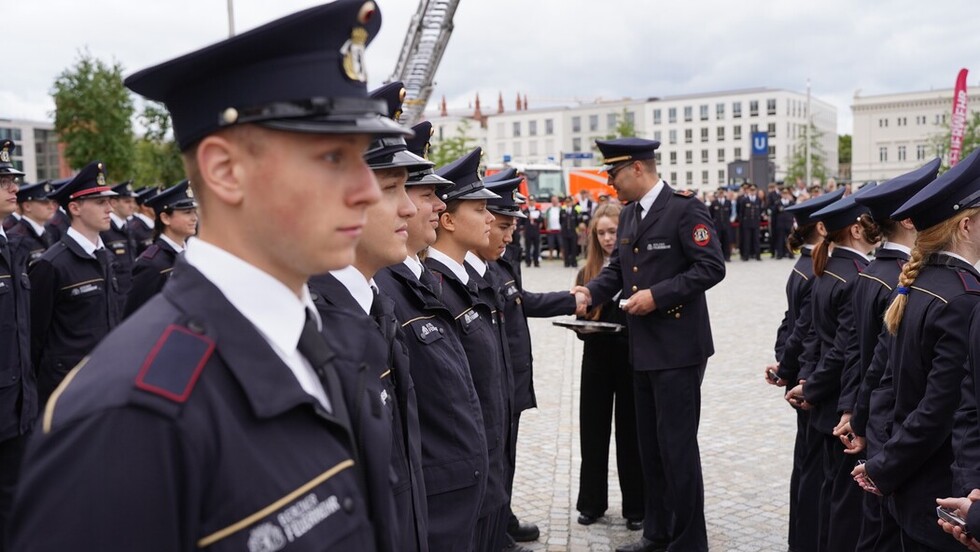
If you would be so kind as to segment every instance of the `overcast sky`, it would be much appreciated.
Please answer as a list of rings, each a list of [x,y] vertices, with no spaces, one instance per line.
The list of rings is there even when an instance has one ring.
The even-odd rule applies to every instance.
[[[976,0],[823,0],[815,3],[778,0],[693,0],[668,2],[648,0],[460,0],[454,31],[436,78],[437,83],[429,112],[444,94],[451,107],[465,107],[479,91],[485,109],[495,110],[498,90],[503,92],[506,109],[512,109],[517,91],[527,95],[531,108],[556,100],[662,96],[764,86],[804,91],[809,77],[814,95],[838,107],[838,133],[851,132],[850,105],[856,90],[865,95],[952,87],[960,67],[971,69],[970,85],[980,86],[980,1]],[[0,117],[49,120],[54,107],[49,95],[54,78],[86,48],[97,57],[121,62],[128,73],[227,37],[227,0],[3,0],[3,28],[0,40],[6,58],[0,88]],[[381,34],[368,49],[367,66],[372,88],[387,79],[393,70],[417,0],[378,0],[384,18]],[[239,32],[320,2],[305,0],[235,0],[235,21]]]

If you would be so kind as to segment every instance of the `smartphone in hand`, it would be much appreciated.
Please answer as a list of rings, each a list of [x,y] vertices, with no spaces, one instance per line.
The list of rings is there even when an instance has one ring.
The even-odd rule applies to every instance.
[[[780,379],[776,372],[772,369],[768,369],[766,373],[767,374],[767,378],[774,384],[778,383],[779,379]]]
[[[955,526],[962,528],[966,534],[970,534],[966,532],[966,521],[964,520],[952,510],[941,506],[936,507],[937,516],[941,519]]]

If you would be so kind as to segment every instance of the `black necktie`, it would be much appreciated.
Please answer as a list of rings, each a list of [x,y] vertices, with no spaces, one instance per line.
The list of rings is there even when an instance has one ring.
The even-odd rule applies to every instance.
[[[0,255],[5,261],[8,266],[12,268],[11,264],[11,259],[9,251],[8,244],[6,237],[0,234]]]
[[[328,398],[332,412],[340,421],[350,428],[350,422],[343,396],[341,384],[333,363],[334,354],[331,350],[325,339],[318,330],[316,322],[311,313],[307,310],[306,319],[297,347],[298,351],[306,358],[317,375],[324,389],[325,394]]]
[[[635,213],[636,219],[636,224],[638,227],[643,218],[643,207],[641,203],[637,202],[636,207]]]
[[[108,256],[108,250],[104,248],[94,250],[94,255],[100,264],[105,278],[108,280],[111,278],[112,274],[110,270],[110,264]]]

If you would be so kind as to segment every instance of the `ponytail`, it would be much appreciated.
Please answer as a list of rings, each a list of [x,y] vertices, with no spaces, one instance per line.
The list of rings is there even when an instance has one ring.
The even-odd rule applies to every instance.
[[[883,234],[881,226],[878,224],[870,214],[863,214],[859,217],[857,222],[860,228],[864,240],[871,244],[875,244],[881,241]]]
[[[822,276],[827,265],[830,254],[829,250],[831,242],[830,238],[828,237],[815,247],[812,253],[812,261],[814,274],[819,277]]]
[[[884,317],[884,322],[888,330],[892,335],[896,335],[901,322],[908,299],[908,294],[912,285],[917,278],[923,266],[928,255],[926,251],[917,246],[912,251],[908,262],[904,265],[898,281],[897,295],[886,311]]]

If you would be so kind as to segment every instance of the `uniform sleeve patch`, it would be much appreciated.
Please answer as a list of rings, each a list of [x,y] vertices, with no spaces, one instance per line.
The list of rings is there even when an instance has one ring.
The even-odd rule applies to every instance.
[[[711,235],[707,226],[703,224],[699,224],[694,227],[692,234],[693,239],[696,245],[703,247],[710,243]]]
[[[147,357],[136,379],[136,387],[145,391],[159,395],[173,401],[182,403],[187,400],[199,376],[215,347],[214,341],[206,336],[197,334],[181,326],[171,324],[159,339]]]

